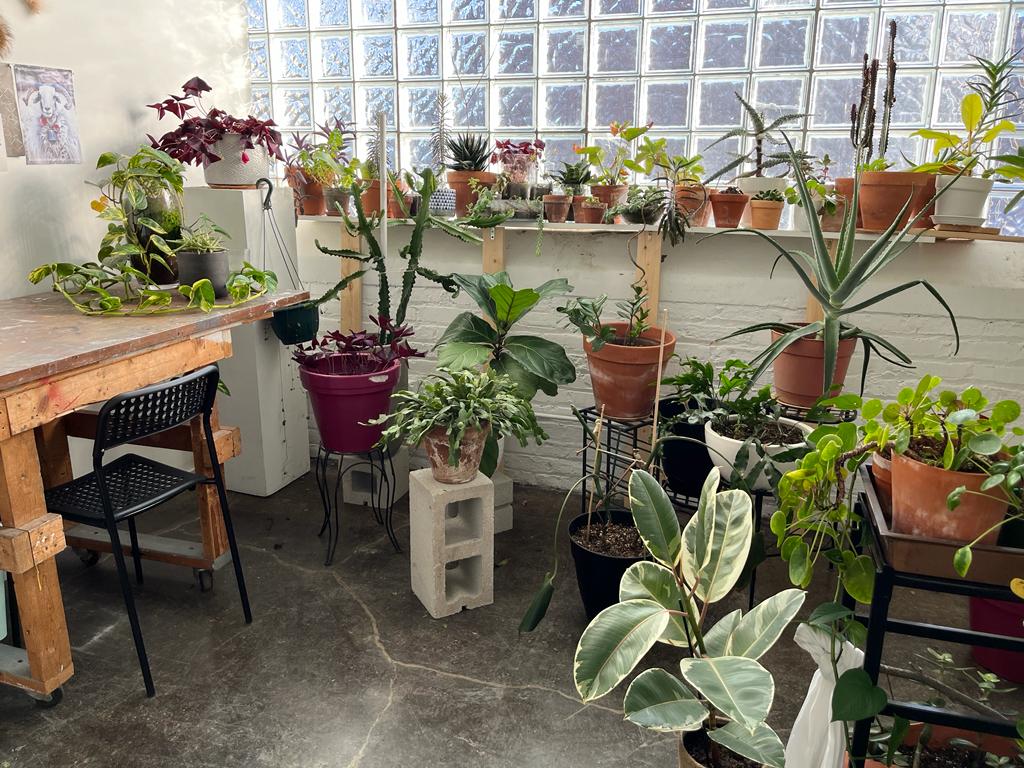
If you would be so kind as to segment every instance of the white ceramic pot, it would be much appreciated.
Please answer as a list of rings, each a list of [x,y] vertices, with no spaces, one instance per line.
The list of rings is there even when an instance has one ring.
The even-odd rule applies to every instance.
[[[742,441],[721,435],[714,430],[710,421],[705,423],[705,439],[711,461],[720,469],[723,479],[727,479],[731,476],[735,463],[737,454],[743,445]],[[788,445],[764,445],[768,455],[773,456],[799,446],[800,442]],[[812,428],[806,424],[782,417],[780,422],[797,428],[807,436],[812,432]],[[763,471],[754,484],[754,490],[771,490],[767,474]],[[745,475],[751,471],[759,459],[756,451],[751,451],[746,464],[740,471]],[[781,473],[785,473],[796,468],[796,462],[775,464]]]
[[[212,152],[222,159],[203,168],[205,180],[210,187],[242,187],[253,188],[260,178],[268,177],[270,161],[268,151],[263,147],[258,145],[250,149],[243,149],[243,140],[238,134],[227,134],[212,146]],[[243,150],[248,161],[243,161]]]
[[[984,219],[985,214],[985,206],[990,192],[993,186],[993,180],[968,176],[962,176],[958,178],[954,175],[937,174],[936,179],[936,188],[937,192],[949,187],[937,200],[935,214],[940,217],[949,216],[976,218]]]
[[[810,228],[807,213],[803,207],[799,205],[790,206],[792,215],[791,218],[791,226],[794,231],[809,231]],[[811,192],[811,196],[816,213],[822,205],[822,196],[816,192]]]

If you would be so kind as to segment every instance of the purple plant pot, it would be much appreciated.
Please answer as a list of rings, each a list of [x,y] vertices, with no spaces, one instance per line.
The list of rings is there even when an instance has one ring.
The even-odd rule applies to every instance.
[[[368,425],[368,421],[388,412],[390,395],[398,382],[401,369],[401,361],[395,361],[387,369],[373,374],[343,375],[324,373],[316,369],[327,369],[330,360],[322,359],[311,367],[299,366],[300,378],[305,389],[309,392],[314,416],[323,446],[332,451],[346,453],[363,453],[369,451],[379,439],[384,427],[380,425]]]

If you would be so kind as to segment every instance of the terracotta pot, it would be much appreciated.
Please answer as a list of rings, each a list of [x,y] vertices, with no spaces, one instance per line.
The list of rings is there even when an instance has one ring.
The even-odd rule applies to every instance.
[[[822,231],[833,232],[837,232],[841,230],[845,218],[847,207],[847,198],[843,197],[839,197],[836,201],[836,208],[834,213],[830,214],[823,212],[820,217],[820,222]]]
[[[603,223],[604,215],[607,208],[604,203],[584,203],[578,204],[574,203],[575,219],[576,223],[598,224]]]
[[[592,184],[590,187],[591,195],[595,197],[601,202],[605,203],[607,208],[612,208],[624,202],[626,198],[628,190],[628,185],[623,184],[613,185],[596,185]],[[622,216],[616,216],[614,223],[623,223]]]
[[[666,330],[664,349],[659,346],[662,329],[652,327],[642,333],[641,338],[655,342],[649,345],[637,346],[609,343],[594,351],[590,343],[584,339],[584,350],[587,356],[594,399],[599,410],[604,405],[606,417],[619,419],[640,419],[650,414],[653,409],[657,383],[668,360],[674,351],[676,340],[673,334]],[[602,324],[613,329],[616,337],[623,338],[627,332],[628,324],[619,322]]]
[[[870,467],[880,499],[886,508],[891,509],[892,497],[892,483],[891,460],[876,452],[872,454]]]
[[[366,187],[360,195],[361,203],[364,213],[367,217],[378,214],[381,210],[380,199],[380,180],[376,179],[366,182]],[[393,189],[388,188],[388,218],[393,220],[405,218]]]
[[[449,187],[454,191],[456,200],[455,209],[457,217],[465,217],[468,213],[468,209],[477,199],[477,194],[470,188],[469,183],[471,179],[477,180],[479,184],[485,187],[492,187],[496,182],[497,178],[496,174],[485,171],[448,171],[446,176]]]
[[[852,201],[854,192],[855,179],[852,177],[844,177],[835,179],[835,190],[843,197],[845,201]],[[862,216],[858,206],[856,217],[856,226],[859,228],[863,226]]]
[[[822,395],[824,388],[824,341],[817,338],[802,338],[787,347],[772,364],[776,398],[783,403],[803,408],[811,407]],[[856,339],[840,339],[832,388],[837,395],[836,386],[841,390],[856,343]],[[772,330],[772,342],[776,341],[783,335],[779,331]]]
[[[572,204],[569,211],[568,220],[573,221],[577,221],[577,212],[585,199],[589,196],[580,194],[572,196]]]
[[[750,227],[759,230],[778,230],[780,225],[783,210],[785,203],[776,201],[751,199],[749,203],[750,209]]]
[[[700,227],[707,226],[710,218],[711,210],[707,187],[701,184],[675,184],[674,192],[677,208],[687,216],[691,226]]]
[[[894,454],[891,461],[892,475],[892,528],[895,532],[949,541],[971,542],[1006,516],[1007,501],[1000,491],[991,490],[980,496],[980,487],[988,475],[980,473],[957,472],[931,466],[899,454]],[[956,510],[950,511],[946,503],[949,494],[960,485],[975,493],[964,493]],[[981,539],[982,544],[995,544],[998,537],[998,530],[993,530]]]
[[[431,468],[434,479],[441,483],[450,484],[459,484],[468,482],[474,479],[479,471],[482,455],[490,429],[488,425],[482,429],[468,428],[463,436],[459,450],[459,458],[456,466],[450,466],[449,461],[450,454],[448,439],[445,428],[437,427],[428,432],[424,437],[424,446],[431,464]]]
[[[566,221],[572,201],[571,196],[565,195],[549,195],[543,197],[545,217],[549,222],[556,223],[562,223]]]
[[[931,725],[931,732],[930,745],[945,746],[955,739],[965,740],[980,747],[988,752],[997,755],[1011,757],[1016,756],[1019,752],[1011,739],[938,725]],[[919,723],[913,723],[910,727],[903,742],[904,746],[912,747],[917,745],[923,726]],[[864,764],[865,768],[886,768],[885,763],[871,759],[865,759]],[[849,766],[848,758],[844,765]]]
[[[721,228],[734,228],[738,226],[749,201],[749,195],[743,194],[726,194],[719,192],[711,192],[709,196],[714,214],[715,226]]]
[[[882,171],[861,173],[859,205],[864,228],[876,231],[884,230],[899,218],[898,226],[904,226],[911,219],[915,204],[919,211],[931,196],[926,194],[927,184],[934,184],[934,178],[924,174],[901,171]],[[912,203],[900,218],[899,213],[908,200]]]
[[[326,214],[326,204],[324,194],[324,189],[321,183],[313,181],[300,182],[296,189],[299,195],[300,209],[302,215],[313,216],[319,216]]]
[[[931,217],[935,212],[935,203],[928,206],[929,201],[933,198],[936,192],[936,174],[919,173],[925,183],[916,185],[914,198],[912,202],[908,220],[913,218],[927,206],[925,214],[918,222],[915,228],[930,228],[934,225]]]

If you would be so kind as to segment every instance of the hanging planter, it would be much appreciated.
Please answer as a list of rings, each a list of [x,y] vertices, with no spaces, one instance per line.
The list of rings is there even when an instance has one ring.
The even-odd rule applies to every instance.
[[[307,343],[315,337],[319,329],[319,308],[314,302],[304,302],[274,312],[271,318],[271,327],[275,334],[282,344],[288,346]]]

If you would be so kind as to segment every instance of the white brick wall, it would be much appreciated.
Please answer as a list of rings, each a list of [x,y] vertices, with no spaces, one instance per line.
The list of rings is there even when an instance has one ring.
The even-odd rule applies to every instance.
[[[881,273],[863,298],[913,279],[928,279],[945,297],[958,317],[962,341],[960,355],[952,358],[953,342],[948,320],[923,287],[887,300],[875,310],[857,315],[856,322],[892,341],[914,359],[918,370],[904,370],[874,358],[865,394],[888,397],[927,371],[943,377],[952,387],[979,386],[991,398],[1022,397],[1020,382],[1024,374],[1024,245],[980,242],[919,243]],[[669,311],[669,325],[678,337],[677,352],[720,362],[732,357],[749,359],[767,344],[767,334],[715,343],[717,339],[751,322],[803,319],[807,291],[786,265],[780,264],[773,279],[768,280],[773,257],[768,244],[748,236],[724,236],[705,243],[692,233],[683,245],[670,250],[662,268],[661,307]],[[583,407],[593,403],[580,336],[563,328],[560,316],[554,311],[559,300],[547,300],[516,327],[523,332],[540,334],[562,344],[577,368],[578,380],[551,399],[539,393],[533,404],[550,439],[543,447],[507,446],[505,465],[514,480],[564,489],[579,477],[580,431],[568,408],[570,403]],[[541,258],[534,255],[535,231],[506,232],[506,267],[517,287],[531,287],[553,277],[566,277],[578,295],[609,294],[610,304],[629,295],[634,269],[626,254],[626,236],[619,233],[588,235],[545,231]],[[429,350],[457,312],[475,308],[468,296],[453,300],[439,288],[421,281],[416,286],[407,318],[415,328],[417,347]],[[301,271],[313,293],[324,290],[339,278],[338,260],[318,253],[312,240],[337,247],[340,223],[300,221],[297,240]],[[481,249],[432,231],[426,237],[423,264],[442,272],[480,273]],[[391,230],[389,269],[396,284],[403,264],[396,254],[411,230],[402,226]],[[364,315],[376,310],[377,280],[371,273],[364,281]],[[433,369],[433,354],[426,360],[414,360],[410,369],[413,386]],[[858,346],[847,381],[851,390],[859,386],[861,358]],[[339,306],[324,307],[323,328],[337,327]],[[809,248],[806,240],[793,238],[783,243],[793,248]],[[318,442],[315,425],[310,423],[311,444]]]

